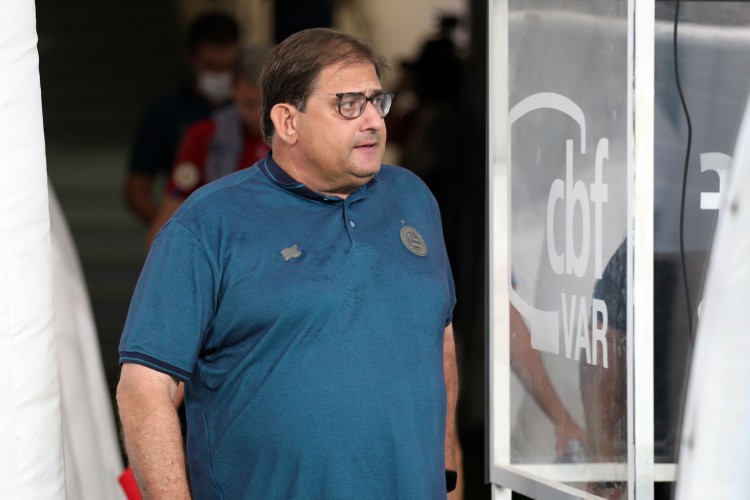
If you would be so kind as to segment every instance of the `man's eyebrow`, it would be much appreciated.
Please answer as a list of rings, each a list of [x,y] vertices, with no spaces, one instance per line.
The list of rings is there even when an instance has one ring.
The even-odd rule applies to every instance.
[[[383,93],[383,92],[382,88],[376,88],[378,89],[373,89],[369,91],[369,93],[365,90],[356,91],[344,92],[340,92],[343,94],[364,94],[362,95],[369,96],[374,95],[379,93]]]

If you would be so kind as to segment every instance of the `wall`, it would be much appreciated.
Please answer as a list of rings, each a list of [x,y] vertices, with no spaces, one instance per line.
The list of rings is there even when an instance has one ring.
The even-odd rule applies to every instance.
[[[392,68],[396,69],[400,60],[413,58],[417,54],[422,41],[431,34],[436,27],[436,15],[444,11],[464,16],[467,11],[466,2],[462,0],[411,0],[407,2],[396,0],[383,0],[379,2],[367,2],[355,0],[336,0],[334,3],[336,27],[370,41],[378,52],[387,59]],[[271,0],[175,0],[184,26],[196,13],[209,8],[219,8],[235,13],[245,27],[247,42],[267,43],[273,40],[273,6]],[[392,82],[396,75],[395,70],[391,75],[386,77],[386,82]]]

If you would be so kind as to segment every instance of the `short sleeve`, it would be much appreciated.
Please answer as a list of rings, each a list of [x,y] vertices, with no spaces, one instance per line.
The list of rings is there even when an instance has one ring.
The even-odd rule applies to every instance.
[[[189,380],[207,333],[211,326],[216,306],[217,280],[212,263],[202,244],[190,230],[178,222],[172,221],[161,230],[154,241],[135,290],[120,343],[120,363],[134,363],[147,366],[185,381]]]

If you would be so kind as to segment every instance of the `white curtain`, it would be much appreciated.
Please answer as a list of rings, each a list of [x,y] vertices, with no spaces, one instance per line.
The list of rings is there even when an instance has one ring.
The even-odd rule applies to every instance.
[[[722,187],[724,193],[712,249],[704,293],[704,300],[693,356],[681,443],[677,500],[720,499],[750,499],[750,361],[750,317],[747,312],[750,301],[750,176],[750,100],[737,139],[728,185]]]
[[[52,499],[65,498],[64,466],[61,429],[59,367],[53,320],[50,234],[45,152],[43,131],[34,2],[27,0],[5,0],[0,17],[0,499]]]
[[[66,478],[67,498],[78,500],[116,500],[126,498],[117,480],[123,469],[109,392],[107,385],[93,316],[83,274],[73,240],[66,221],[51,185],[49,193],[51,232],[55,329],[59,349]]]

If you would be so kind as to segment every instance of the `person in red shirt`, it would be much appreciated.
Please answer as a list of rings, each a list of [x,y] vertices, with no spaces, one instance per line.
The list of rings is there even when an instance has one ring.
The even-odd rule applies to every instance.
[[[258,84],[261,70],[270,49],[262,46],[247,46],[241,50],[233,68],[233,104],[216,112],[208,119],[197,122],[187,129],[180,144],[172,171],[166,186],[161,207],[150,228],[148,238],[149,245],[156,234],[187,197],[200,187],[231,173],[251,166],[266,155],[269,150],[262,137],[260,129],[260,88]]]
[[[173,166],[180,139],[188,126],[197,121],[210,117],[211,113],[225,106],[231,100],[231,70],[238,53],[240,29],[235,18],[221,11],[207,11],[197,16],[191,23],[186,36],[187,59],[190,76],[188,80],[161,97],[147,109],[136,135],[131,152],[123,193],[128,209],[148,226],[152,223],[159,209],[159,202],[156,189],[162,179],[168,176]]]

